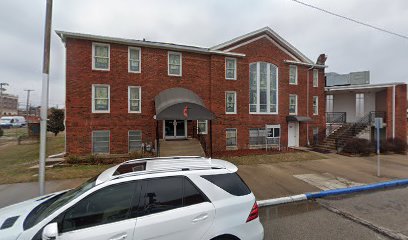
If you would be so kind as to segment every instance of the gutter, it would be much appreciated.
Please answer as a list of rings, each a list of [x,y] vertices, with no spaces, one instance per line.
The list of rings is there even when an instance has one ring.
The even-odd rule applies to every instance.
[[[127,45],[131,46],[135,46],[155,48],[171,50],[191,52],[199,53],[204,54],[214,54],[227,56],[238,57],[245,57],[245,54],[215,50],[210,49],[184,45],[180,45],[169,43],[154,42],[139,40],[110,37],[102,36],[87,34],[68,32],[55,30],[56,33],[61,39],[65,44],[67,38],[80,39],[88,40],[93,41],[99,41],[109,43],[114,43]]]
[[[296,61],[290,60],[284,60],[285,63],[299,65],[308,66],[312,68],[326,68],[329,66],[325,65],[321,65],[312,63],[308,63]]]

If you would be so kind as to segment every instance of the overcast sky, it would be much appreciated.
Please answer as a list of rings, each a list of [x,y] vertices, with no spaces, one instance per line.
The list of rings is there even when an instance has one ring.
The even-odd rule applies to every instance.
[[[396,82],[408,82],[408,40],[365,27],[304,6],[290,0],[200,0],[170,0],[54,0],[52,29],[101,35],[177,43],[205,47],[210,47],[230,39],[266,26],[270,27],[312,60],[316,60],[320,52],[328,55],[326,72],[334,71],[340,73],[355,71],[371,70],[371,83]],[[19,95],[19,101],[23,107],[27,98],[24,89],[34,89],[31,100],[32,105],[40,105],[42,66],[43,37],[46,0],[0,0],[0,82],[9,82],[8,93]],[[408,36],[408,0],[344,0],[340,1],[322,0],[304,0],[302,1]],[[64,106],[65,48],[53,31],[52,37],[50,87],[50,106]]]

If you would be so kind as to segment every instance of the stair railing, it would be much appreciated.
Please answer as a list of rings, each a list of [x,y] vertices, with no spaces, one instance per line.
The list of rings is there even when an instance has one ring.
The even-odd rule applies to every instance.
[[[346,123],[346,112],[326,112],[326,127],[323,129],[319,130],[318,135],[318,141],[313,143],[314,145],[318,144],[319,140],[322,139],[326,138],[339,128],[343,126],[344,123]]]

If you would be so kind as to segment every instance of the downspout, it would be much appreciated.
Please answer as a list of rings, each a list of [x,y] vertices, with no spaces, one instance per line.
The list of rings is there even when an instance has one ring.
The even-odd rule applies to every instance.
[[[392,107],[392,124],[393,122],[392,127],[392,137],[394,141],[395,138],[395,102],[396,92],[395,85],[393,85],[393,90]]]
[[[312,65],[311,67],[307,69],[307,116],[310,117],[309,114],[309,74],[310,70],[314,68],[315,65]],[[307,146],[310,146],[309,133],[309,122],[306,122],[307,132]]]

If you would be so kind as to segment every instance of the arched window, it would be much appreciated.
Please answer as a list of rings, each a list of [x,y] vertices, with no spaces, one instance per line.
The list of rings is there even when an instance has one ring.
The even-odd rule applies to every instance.
[[[249,108],[251,113],[256,114],[256,113],[263,114],[274,114],[278,113],[278,68],[274,65],[269,63],[263,62],[250,63],[250,104]]]

